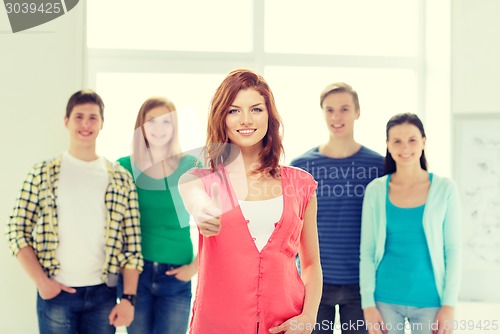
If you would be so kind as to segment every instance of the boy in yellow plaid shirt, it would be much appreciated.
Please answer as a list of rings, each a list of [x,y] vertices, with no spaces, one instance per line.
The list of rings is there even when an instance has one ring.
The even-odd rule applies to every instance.
[[[128,326],[133,320],[138,277],[143,265],[140,242],[139,214],[136,188],[130,175],[124,168],[96,155],[96,139],[103,125],[104,104],[100,96],[91,90],[81,90],[72,95],[68,101],[64,122],[70,137],[69,150],[58,157],[37,164],[28,175],[23,185],[7,225],[7,236],[11,250],[35,284],[38,290],[37,311],[40,334],[115,334],[115,326]],[[121,270],[124,277],[124,295],[116,305],[116,277]]]

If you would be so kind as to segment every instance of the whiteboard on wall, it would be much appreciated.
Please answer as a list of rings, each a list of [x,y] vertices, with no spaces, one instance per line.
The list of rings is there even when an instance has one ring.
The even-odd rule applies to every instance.
[[[454,119],[454,136],[455,140],[454,163],[454,177],[459,186],[462,204],[463,232],[463,272],[460,300],[492,302],[500,302],[500,114],[456,115]]]

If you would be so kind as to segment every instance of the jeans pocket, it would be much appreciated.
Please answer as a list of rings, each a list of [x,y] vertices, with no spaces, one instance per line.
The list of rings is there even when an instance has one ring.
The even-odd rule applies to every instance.
[[[191,278],[187,280],[180,279],[176,276],[178,275],[168,275],[165,273],[166,276],[169,277],[176,282],[180,283],[179,284],[183,283],[187,283],[191,282]],[[187,265],[178,265],[166,264],[165,272],[176,269],[186,266]],[[186,269],[185,267],[184,269]]]
[[[174,275],[172,275],[173,278],[180,283],[190,283],[191,281],[191,279],[187,280],[188,281],[181,279],[180,279]]]
[[[65,291],[61,290],[59,293],[52,297],[51,298],[45,299],[41,296],[39,292],[38,293],[41,299],[44,301],[48,302],[53,301],[61,297],[62,297],[63,293],[65,293]]]

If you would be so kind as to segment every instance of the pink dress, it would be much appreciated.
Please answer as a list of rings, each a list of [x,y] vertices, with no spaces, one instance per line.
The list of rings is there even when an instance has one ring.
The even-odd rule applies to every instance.
[[[302,312],[305,293],[304,285],[298,273],[295,260],[299,245],[304,213],[308,203],[317,186],[316,182],[309,173],[295,167],[281,167],[281,176],[283,195],[283,213],[265,247],[259,252],[249,232],[247,222],[240,209],[237,198],[230,185],[224,167],[218,174],[206,169],[194,169],[189,172],[203,180],[206,191],[210,194],[211,184],[218,182],[223,213],[221,220],[221,231],[217,236],[209,237],[199,236],[199,272],[197,289],[190,329],[190,334],[242,334],[269,333],[269,329]]]

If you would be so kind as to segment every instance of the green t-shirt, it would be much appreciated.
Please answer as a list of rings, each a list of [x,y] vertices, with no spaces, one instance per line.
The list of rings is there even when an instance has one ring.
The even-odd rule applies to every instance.
[[[193,258],[193,247],[190,235],[189,221],[190,217],[183,204],[178,189],[178,182],[180,177],[191,168],[199,166],[195,157],[187,155],[181,158],[178,168],[167,178],[156,179],[141,172],[136,166],[132,167],[130,156],[119,158],[118,162],[132,174],[137,188],[140,215],[141,235],[142,239],[141,244],[144,259],[149,261],[179,265],[189,264]]]

